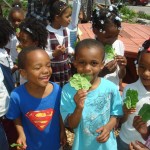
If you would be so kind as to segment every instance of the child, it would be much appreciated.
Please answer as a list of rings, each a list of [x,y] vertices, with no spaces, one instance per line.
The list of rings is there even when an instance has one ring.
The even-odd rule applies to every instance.
[[[14,81],[17,87],[19,84],[19,75],[17,66],[16,62],[17,64],[17,58],[18,54],[17,50],[17,46],[19,43],[18,39],[17,38],[19,33],[18,29],[20,24],[24,19],[24,11],[23,11],[21,3],[17,2],[15,2],[12,4],[12,8],[9,13],[8,19],[14,29],[14,33],[15,32],[11,37],[10,40],[5,47],[9,53],[12,59],[14,66],[12,69],[12,74]]]
[[[9,101],[9,96],[6,88],[4,84],[4,77],[0,66],[0,150],[9,150],[9,148],[7,140],[4,129],[3,128],[2,122],[4,118],[4,116],[6,113],[8,109]]]
[[[8,54],[5,48],[4,48],[7,43],[9,42],[10,38],[14,33],[13,29],[10,24],[5,18],[1,17],[0,18],[0,65],[4,75],[4,83],[8,91],[9,94],[12,90],[13,90],[14,86],[13,80],[11,74],[11,70],[13,67],[13,63],[11,58]]]
[[[32,46],[37,46],[43,49],[45,49],[47,44],[47,39],[48,33],[44,25],[36,19],[30,18],[25,19],[22,23],[21,23],[19,27],[20,27],[19,39],[20,45],[17,47],[21,49],[24,48]],[[20,84],[24,83],[25,81],[26,83],[26,79],[25,79],[20,76]]]
[[[130,146],[130,150],[133,150],[133,148],[139,150],[149,150],[150,148],[150,126],[148,127],[147,128],[147,123],[145,122],[143,122],[142,118],[139,116],[135,116],[133,121],[133,125],[135,128],[141,135],[144,140],[148,140],[147,141],[145,144],[145,145],[142,143],[138,141],[134,142],[131,142]]]
[[[129,148],[129,142],[137,140],[143,143],[145,143],[139,132],[137,132],[135,128],[132,125],[134,116],[136,116],[143,105],[143,104],[148,103],[150,104],[150,64],[150,40],[149,38],[142,46],[138,54],[137,62],[138,60],[138,71],[139,79],[135,82],[126,86],[123,92],[122,100],[123,98],[123,101],[126,97],[126,92],[128,89],[132,89],[137,91],[138,93],[138,101],[135,109],[131,108],[132,109],[127,109],[127,108],[124,104],[124,116],[122,119],[123,124],[122,124],[120,132],[118,139],[118,150],[128,150]],[[150,125],[150,121],[148,121],[146,126]]]
[[[45,51],[39,48],[31,47],[21,51],[18,56],[18,66],[20,70],[22,76],[29,80],[24,84],[18,87],[11,93],[10,99],[10,104],[8,112],[6,115],[9,119],[13,119],[18,132],[18,136],[17,143],[22,145],[18,148],[22,149],[30,150],[36,149],[41,150],[49,150],[47,149],[57,150],[60,148],[60,144],[64,145],[66,139],[65,135],[65,131],[59,109],[61,90],[59,86],[53,82],[49,82],[50,77],[52,73],[52,71],[49,57]]]
[[[126,70],[125,68],[127,63],[126,58],[122,55],[124,55],[124,47],[123,43],[119,40],[117,40],[121,27],[121,19],[115,7],[110,6],[109,8],[102,8],[100,9],[98,8],[93,11],[93,16],[92,23],[93,31],[95,35],[97,40],[103,43],[104,46],[109,45],[113,47],[114,51],[113,51],[115,59],[114,58],[110,60],[106,59],[106,63],[103,69],[100,74],[100,76],[103,76],[109,80],[115,83],[118,87],[119,90],[119,83],[123,78],[125,76]]]
[[[75,135],[73,146],[73,150],[103,150],[101,149],[108,150],[117,150],[116,138],[113,132],[113,128],[115,127],[117,120],[118,116],[122,115],[122,105],[121,98],[119,92],[116,87],[113,83],[103,78],[98,77],[99,72],[103,69],[104,61],[104,49],[102,45],[97,41],[93,39],[87,39],[78,43],[75,49],[75,56],[74,65],[78,73],[87,75],[91,78],[90,82],[92,86],[88,91],[81,89],[77,91],[69,83],[64,86],[62,91],[61,102],[61,113],[64,121],[66,125],[70,128],[74,129]]]
[[[46,28],[39,20],[31,18],[28,18],[26,19],[20,24],[19,29],[20,27],[19,40],[20,44],[20,48],[25,48],[31,46],[35,46],[39,47],[43,49],[45,49],[47,44],[47,38],[48,34]]]
[[[50,20],[51,24],[47,26],[47,29],[49,33],[48,38],[48,45],[47,52],[49,55],[51,59],[52,67],[53,72],[51,77],[51,81],[53,81],[59,84],[62,86],[66,83],[67,83],[71,75],[70,70],[68,55],[68,53],[73,53],[73,49],[70,46],[69,30],[66,27],[70,24],[71,18],[71,9],[65,2],[59,1],[56,0],[55,2],[50,5]]]

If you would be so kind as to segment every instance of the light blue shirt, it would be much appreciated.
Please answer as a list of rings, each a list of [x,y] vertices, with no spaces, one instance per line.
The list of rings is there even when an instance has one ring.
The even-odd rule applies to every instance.
[[[122,108],[122,102],[120,94],[115,85],[111,82],[105,79],[101,78],[101,82],[97,88],[96,89],[89,92],[85,101],[84,108],[82,113],[82,117],[78,126],[74,131],[75,133],[75,137],[73,145],[73,150],[117,150],[117,148],[116,139],[114,134],[111,130],[110,137],[105,143],[98,143],[95,138],[99,135],[96,132],[97,129],[107,124],[108,123],[111,116],[119,116],[123,115]],[[61,112],[63,119],[64,121],[68,115],[74,112],[76,105],[74,101],[74,96],[77,91],[68,83],[63,87],[61,101]]]

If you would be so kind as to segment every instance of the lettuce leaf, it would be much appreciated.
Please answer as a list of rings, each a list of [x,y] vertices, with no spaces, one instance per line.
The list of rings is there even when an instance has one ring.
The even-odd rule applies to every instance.
[[[136,108],[136,104],[138,101],[138,92],[135,90],[133,90],[129,88],[126,92],[126,97],[124,101],[125,104],[128,109],[135,108]]]
[[[113,60],[115,56],[115,51],[111,45],[105,45],[104,49],[105,51],[105,56],[106,60]]]
[[[22,147],[24,145],[20,144],[14,143],[9,146],[13,147]]]
[[[90,79],[92,78],[88,75],[81,74],[83,75],[79,74],[74,74],[73,77],[70,78],[70,85],[76,89],[77,90],[81,89],[88,90],[91,86]]]
[[[16,28],[16,33],[20,33],[20,28]]]
[[[150,120],[150,104],[144,104],[140,110],[138,114],[141,116],[143,121],[146,122],[149,120]]]

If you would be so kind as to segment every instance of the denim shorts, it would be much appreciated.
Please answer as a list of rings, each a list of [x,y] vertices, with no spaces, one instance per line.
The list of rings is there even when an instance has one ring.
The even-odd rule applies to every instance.
[[[117,149],[120,150],[129,150],[129,144],[125,143],[118,135],[117,140]]]

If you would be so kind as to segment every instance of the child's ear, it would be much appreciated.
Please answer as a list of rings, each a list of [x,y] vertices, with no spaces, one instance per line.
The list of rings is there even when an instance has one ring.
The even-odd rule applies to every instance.
[[[24,69],[20,69],[19,71],[22,77],[26,79],[27,79],[27,74],[25,70]]]
[[[104,59],[101,65],[100,69],[103,70],[105,62]]]

